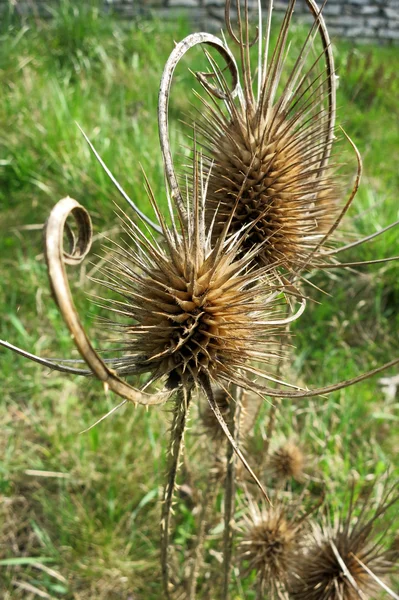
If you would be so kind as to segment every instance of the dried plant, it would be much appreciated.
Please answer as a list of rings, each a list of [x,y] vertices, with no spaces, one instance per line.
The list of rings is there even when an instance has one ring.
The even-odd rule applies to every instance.
[[[272,56],[268,58],[272,5],[270,0],[267,16],[266,37],[262,37],[262,14],[259,8],[257,90],[251,73],[248,4],[245,0],[243,19],[237,3],[239,35],[235,35],[230,24],[230,0],[226,1],[226,21],[228,32],[239,48],[243,87],[233,53],[217,37],[204,33],[192,35],[176,46],[167,62],[161,83],[159,107],[160,137],[168,186],[168,215],[163,215],[146,179],[147,192],[156,222],[145,216],[127,195],[85,136],[97,159],[135,213],[135,220],[120,210],[125,237],[113,245],[104,262],[100,284],[109,289],[114,297],[96,300],[109,314],[101,323],[111,331],[112,339],[107,342],[107,359],[95,350],[81,323],[68,285],[65,264],[78,265],[90,251],[92,228],[88,212],[72,198],[63,199],[53,208],[45,229],[45,251],[52,292],[82,358],[74,367],[70,361],[42,359],[1,340],[0,344],[43,365],[62,372],[95,377],[123,399],[108,415],[128,401],[146,406],[163,404],[173,397],[173,411],[162,512],[161,561],[164,599],[171,598],[169,547],[172,504],[193,390],[200,389],[209,403],[204,423],[214,439],[228,438],[225,472],[223,598],[227,600],[233,549],[233,529],[235,493],[234,451],[267,499],[267,494],[240,449],[242,399],[247,393],[275,398],[301,398],[328,393],[357,383],[398,363],[399,359],[347,381],[311,391],[281,380],[271,369],[283,357],[286,326],[301,317],[307,304],[299,285],[304,269],[336,267],[335,254],[365,241],[330,249],[332,238],[357,191],[362,165],[357,151],[358,173],[348,200],[342,202],[340,188],[330,160],[335,124],[335,75],[330,43],[324,21],[313,0],[306,0],[316,20],[283,86],[281,76],[286,64],[287,38],[295,3],[290,0]],[[195,142],[202,136],[202,155],[195,146],[187,195],[181,192],[170,151],[167,111],[173,72],[180,58],[195,44],[209,45],[223,57],[232,77],[232,88],[210,54],[211,73],[196,74],[208,95],[204,119],[196,125]],[[258,573],[260,599],[268,585],[272,597],[286,597],[287,575],[300,548],[299,538],[304,518],[289,514],[281,505],[262,509],[252,502],[249,516],[242,521],[242,556]],[[363,577],[350,573],[360,590],[370,567],[376,577],[384,575],[379,554],[365,546],[377,518],[385,512],[381,507],[370,520],[351,527],[352,507],[349,516],[338,527],[339,541],[325,537],[326,529],[315,530],[314,543],[319,550],[321,563],[352,561],[352,552],[362,569]],[[303,466],[299,449],[283,446],[269,460],[278,478],[300,477]],[[292,590],[293,598],[318,598],[313,580],[306,580],[309,552],[302,558]],[[209,506],[205,502],[198,528],[198,539],[189,582],[190,599],[194,599]],[[323,51],[308,69],[306,65],[316,35],[320,33]],[[66,219],[75,217],[79,235],[73,236]],[[67,233],[70,249],[64,250],[63,234]],[[271,438],[276,413],[272,413],[269,428]],[[323,595],[324,600],[353,597]],[[304,584],[310,595],[299,595]],[[217,99],[224,101],[224,109],[219,108]],[[136,386],[125,380],[133,376]]]
[[[284,482],[293,479],[300,482],[303,478],[305,462],[305,456],[301,448],[295,443],[289,441],[275,450],[271,455],[269,459],[268,466],[270,472],[273,477],[279,481]]]
[[[308,515],[303,509],[303,494],[299,497],[289,501],[278,498],[273,499],[273,506],[260,505],[250,498],[247,507],[241,520],[238,524],[239,537],[238,556],[243,568],[243,575],[248,574],[254,571],[256,575],[257,589],[257,596],[259,600],[267,596],[270,600],[281,599],[289,599],[287,590],[289,575],[293,570],[301,552]]]
[[[290,584],[290,597],[294,600],[353,600],[374,598],[385,589],[394,599],[399,597],[387,586],[386,577],[393,573],[398,557],[390,550],[383,546],[388,529],[393,528],[392,513],[386,514],[391,508],[396,507],[396,516],[399,497],[395,491],[395,487],[385,488],[377,505],[372,500],[373,487],[356,499],[353,485],[347,512],[343,509],[331,521],[327,518],[323,524],[314,524],[302,558],[297,561]],[[384,528],[384,515],[387,523]]]

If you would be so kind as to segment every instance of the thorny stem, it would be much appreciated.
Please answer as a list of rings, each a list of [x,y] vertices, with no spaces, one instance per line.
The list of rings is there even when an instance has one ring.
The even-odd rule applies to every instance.
[[[266,438],[263,452],[261,456],[261,464],[263,465],[267,459],[270,448],[271,439],[272,437],[276,421],[276,418],[282,402],[282,398],[275,398],[269,412],[268,419],[268,423],[266,433]],[[279,379],[281,375],[283,360],[282,354],[284,345],[282,338],[279,345],[279,356],[277,365],[276,370],[276,378]],[[289,327],[287,324],[286,329],[286,334],[289,335]]]
[[[162,581],[165,600],[170,600],[169,561],[169,542],[173,495],[176,483],[176,478],[179,466],[179,463],[183,448],[183,441],[186,424],[189,405],[191,397],[191,391],[187,391],[182,387],[178,390],[173,411],[173,417],[169,447],[168,452],[169,453],[166,485],[165,485],[161,517],[161,559]]]
[[[223,600],[229,600],[229,588],[231,565],[233,550],[233,523],[235,507],[235,462],[234,450],[231,444],[227,444],[226,456],[227,464],[225,487],[224,518],[223,560]],[[229,426],[231,434],[236,443],[239,443],[242,389],[235,386],[232,392],[232,399],[230,403]]]
[[[209,511],[216,494],[218,486],[213,478],[209,477],[202,499],[202,503],[198,521],[198,529],[195,542],[194,554],[192,562],[187,595],[188,600],[195,600],[197,581],[201,565],[202,553],[208,520]]]

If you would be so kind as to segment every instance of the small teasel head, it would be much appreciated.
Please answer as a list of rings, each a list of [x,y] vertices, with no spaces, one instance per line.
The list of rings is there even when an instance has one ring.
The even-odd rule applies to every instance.
[[[380,499],[375,505],[371,498],[373,491],[369,489],[356,499],[353,486],[347,509],[342,510],[330,520],[326,518],[322,524],[313,523],[303,554],[296,564],[290,583],[290,598],[297,600],[357,600],[361,598],[375,598],[384,591],[389,591],[389,575],[394,572],[398,557],[384,545],[395,520],[392,516],[397,515],[399,496],[394,493],[394,487],[387,489],[386,484]]]
[[[296,443],[292,441],[288,441],[285,443],[278,447],[270,456],[268,463],[268,469],[271,475],[278,481],[283,482],[293,479],[300,482],[303,478],[306,460],[305,455],[301,447]]]
[[[273,506],[258,505],[253,499],[249,500],[247,509],[238,526],[240,539],[238,548],[240,560],[245,574],[255,571],[258,589],[269,593],[272,600],[279,598],[288,598],[287,591],[288,575],[293,569],[302,545],[303,533],[307,516],[301,515],[302,508],[299,504],[303,499],[293,501],[291,507],[286,501],[276,498],[273,502]]]

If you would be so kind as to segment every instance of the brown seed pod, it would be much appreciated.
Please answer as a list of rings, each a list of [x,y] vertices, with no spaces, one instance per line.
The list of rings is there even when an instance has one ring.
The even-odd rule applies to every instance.
[[[290,582],[290,597],[294,600],[357,600],[361,598],[377,598],[383,589],[388,590],[386,579],[394,570],[398,557],[389,549],[384,548],[383,543],[389,527],[394,525],[388,516],[384,529],[384,516],[393,506],[398,504],[399,496],[394,494],[394,486],[384,492],[377,506],[373,505],[370,491],[358,501],[355,502],[353,487],[348,508],[346,514],[343,509],[331,522],[326,521],[322,524],[313,524],[312,531],[306,544],[306,549],[301,558],[297,563]]]

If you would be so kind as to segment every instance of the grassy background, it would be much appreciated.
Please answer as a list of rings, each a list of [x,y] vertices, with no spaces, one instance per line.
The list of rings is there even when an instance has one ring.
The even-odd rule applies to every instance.
[[[80,123],[123,186],[145,212],[148,208],[139,164],[146,170],[156,195],[163,202],[163,180],[156,124],[157,91],[164,62],[176,41],[188,31],[183,22],[173,26],[151,22],[122,24],[84,7],[73,16],[66,3],[49,23],[3,24],[0,36],[0,270],[0,337],[42,356],[70,357],[75,350],[50,295],[42,252],[41,227],[55,201],[68,194],[89,208],[97,235],[92,254],[94,262],[71,274],[72,288],[89,330],[94,330],[93,317],[96,311],[86,299],[90,286],[85,275],[92,273],[101,243],[98,233],[117,235],[113,201],[120,199],[90,153],[74,122]],[[141,599],[154,600],[160,597],[158,554],[160,500],[165,464],[166,434],[170,420],[167,407],[146,411],[128,406],[85,435],[78,434],[113,406],[117,398],[106,397],[99,383],[52,373],[0,348],[2,402],[0,410],[0,596],[5,599],[50,598],[85,600]],[[295,351],[288,375],[313,387],[349,378],[398,356],[399,282],[395,263],[383,266],[319,275],[312,280],[330,293],[329,297],[312,290],[314,300],[295,328]],[[342,504],[351,474],[366,482],[390,468],[399,475],[398,465],[392,463],[398,439],[398,402],[387,400],[375,379],[325,398],[293,404],[285,401],[278,422],[277,441],[295,437],[311,455],[312,485],[325,481],[336,506]],[[339,119],[359,147],[365,163],[365,176],[351,215],[359,235],[369,234],[399,218],[397,200],[398,182],[398,84],[399,56],[393,48],[353,48],[342,42],[335,49],[340,76]],[[190,488],[194,471],[199,490],[209,467],[205,459],[196,467],[197,458],[212,449],[200,434],[195,407],[187,437],[187,460],[181,480]],[[176,507],[176,560],[183,570],[185,548],[189,548],[195,529],[195,507],[198,494],[194,488]],[[178,123],[191,95],[192,77],[182,65],[177,72],[170,113],[174,145],[183,140]],[[346,260],[364,260],[398,254],[397,233],[394,229],[372,243],[345,255]],[[217,571],[221,546],[222,516],[215,513],[207,572]],[[263,424],[260,419],[250,445],[261,453]],[[245,597],[236,580],[232,586],[236,598]]]

